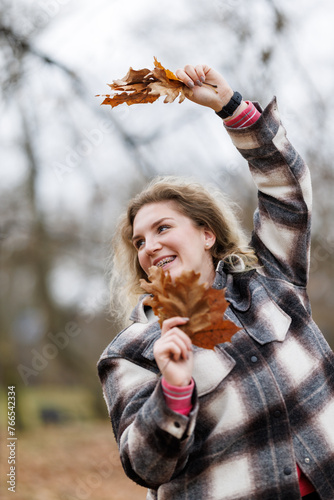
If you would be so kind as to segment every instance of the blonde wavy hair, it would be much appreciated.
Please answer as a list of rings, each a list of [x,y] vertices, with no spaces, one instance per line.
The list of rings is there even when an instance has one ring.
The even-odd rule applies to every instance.
[[[140,295],[144,293],[139,283],[139,278],[146,278],[146,274],[140,267],[137,256],[137,252],[132,242],[134,219],[141,207],[147,204],[168,201],[173,201],[177,210],[192,220],[195,225],[209,228],[216,235],[216,240],[211,250],[212,259],[215,268],[220,260],[227,262],[231,272],[244,272],[258,267],[258,260],[253,249],[248,246],[246,237],[241,227],[237,214],[239,207],[214,187],[207,189],[199,183],[190,178],[171,177],[157,177],[150,182],[147,187],[129,202],[127,212],[120,218],[112,241],[113,251],[110,269],[111,301],[111,312],[114,318],[124,324],[125,317],[137,302]]]

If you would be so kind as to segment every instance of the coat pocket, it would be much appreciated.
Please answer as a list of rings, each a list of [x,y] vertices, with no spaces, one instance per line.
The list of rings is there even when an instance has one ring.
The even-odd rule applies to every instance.
[[[252,291],[252,300],[248,311],[240,311],[237,307],[229,308],[226,312],[226,317],[234,322],[239,326],[243,327],[247,334],[257,342],[262,345],[275,341],[283,342],[285,339],[291,324],[291,318],[274,300],[263,286],[259,286]]]

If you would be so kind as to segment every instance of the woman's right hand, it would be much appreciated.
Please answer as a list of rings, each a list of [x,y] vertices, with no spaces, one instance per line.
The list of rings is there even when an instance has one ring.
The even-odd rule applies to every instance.
[[[191,95],[187,95],[188,99],[198,104],[212,108],[215,111],[220,111],[229,101],[233,95],[233,91],[231,87],[221,74],[206,65],[200,64],[195,66],[188,64],[182,69],[178,69],[175,73],[176,75],[186,86],[192,90]]]
[[[154,353],[155,359],[160,370],[167,383],[177,386],[186,386],[190,384],[192,376],[193,366],[193,357],[192,344],[189,336],[178,327],[187,323],[188,318],[174,317],[163,321],[161,337],[154,343]]]

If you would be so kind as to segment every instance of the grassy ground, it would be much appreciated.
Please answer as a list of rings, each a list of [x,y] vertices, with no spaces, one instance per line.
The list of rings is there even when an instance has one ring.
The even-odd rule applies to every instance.
[[[140,500],[146,499],[146,490],[132,482],[126,477],[119,461],[118,452],[113,436],[110,423],[106,422],[56,425],[42,427],[21,433],[17,431],[16,454],[16,494],[9,492],[6,483],[9,466],[7,462],[9,448],[6,448],[6,435],[2,434],[1,445],[1,473],[0,496],[3,500],[11,499],[22,500]]]

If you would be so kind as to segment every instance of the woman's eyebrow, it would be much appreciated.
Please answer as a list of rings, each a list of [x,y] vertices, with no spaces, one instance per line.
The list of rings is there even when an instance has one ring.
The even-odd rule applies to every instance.
[[[163,217],[155,221],[151,224],[150,229],[153,229],[164,221],[169,220],[173,220],[173,217]],[[141,235],[134,235],[132,238],[132,242],[136,241],[137,239],[141,237]]]

